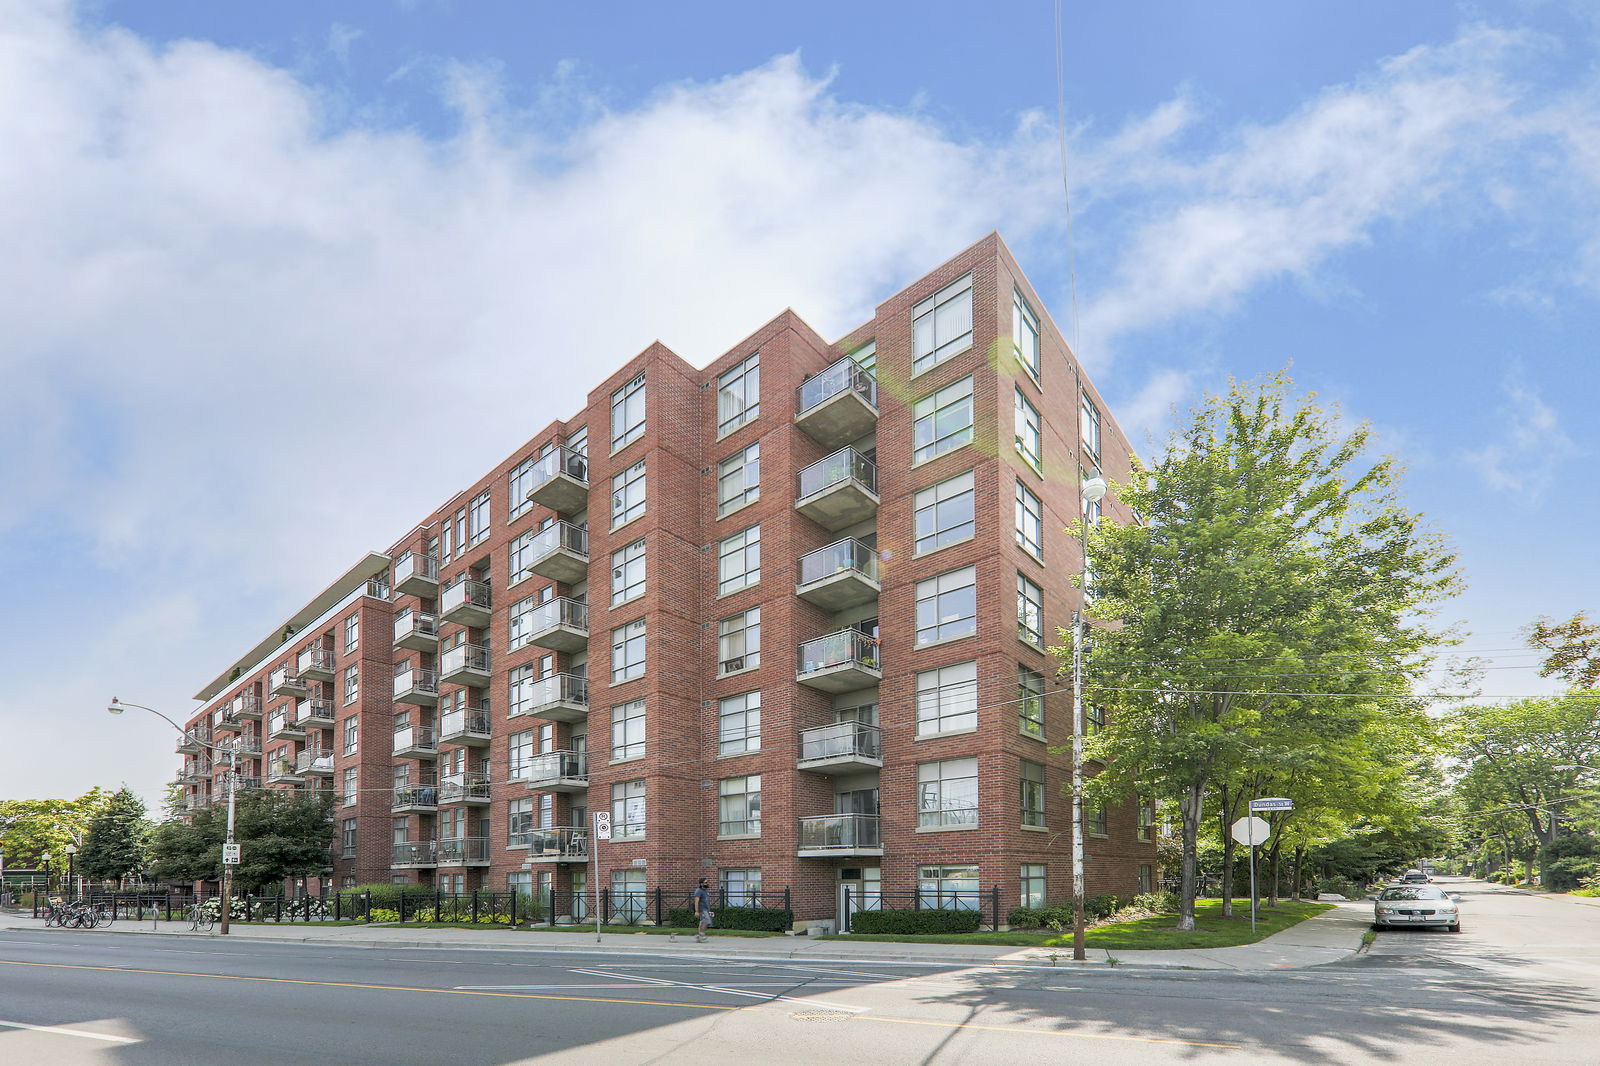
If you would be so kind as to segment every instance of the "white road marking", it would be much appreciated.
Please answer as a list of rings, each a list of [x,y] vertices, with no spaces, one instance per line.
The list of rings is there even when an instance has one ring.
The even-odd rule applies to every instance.
[[[718,986],[680,982],[593,970],[576,969],[571,972],[594,976],[599,976],[660,986],[683,988],[762,1000],[769,1002],[790,1002],[853,1013],[863,1013],[871,1008],[850,1005],[836,1004],[803,997],[777,996]]]
[[[4,1020],[0,1020],[0,1027],[93,1039],[114,1043],[133,1044],[141,1042],[139,1038],[131,1038],[71,1028],[52,1026],[41,1026]]]

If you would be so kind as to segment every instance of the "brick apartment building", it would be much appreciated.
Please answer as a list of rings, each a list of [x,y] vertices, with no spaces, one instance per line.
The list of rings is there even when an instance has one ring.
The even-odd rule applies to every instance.
[[[421,881],[447,890],[548,888],[567,900],[592,889],[591,814],[609,810],[613,837],[599,846],[599,880],[617,899],[663,886],[677,901],[702,876],[735,895],[789,889],[798,924],[838,919],[841,898],[950,903],[999,890],[1004,909],[1071,897],[1069,765],[1072,695],[1048,651],[1077,604],[1079,486],[1086,475],[1125,476],[1131,449],[1002,241],[994,233],[879,305],[873,319],[832,344],[786,311],[700,371],[656,343],[598,385],[574,417],[549,426],[390,546],[363,559],[198,694],[194,736],[241,746],[243,785],[333,791],[335,828],[328,885]],[[1150,808],[1133,802],[1084,814],[1089,894],[1148,889],[1155,860]],[[186,740],[186,801],[199,807],[224,797],[223,765]],[[1106,518],[1128,520],[1120,502],[1106,499]]]

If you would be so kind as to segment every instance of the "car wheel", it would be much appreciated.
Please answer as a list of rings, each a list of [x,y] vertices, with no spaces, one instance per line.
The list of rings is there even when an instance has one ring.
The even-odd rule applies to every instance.
[[[1461,924],[1457,922],[1448,927],[1449,932],[1454,933],[1459,933],[1463,930]]]

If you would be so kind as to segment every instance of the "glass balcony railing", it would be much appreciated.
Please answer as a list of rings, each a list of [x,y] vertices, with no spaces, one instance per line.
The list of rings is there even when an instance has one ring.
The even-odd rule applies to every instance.
[[[877,726],[854,722],[838,722],[801,731],[801,761],[807,761],[848,757],[869,760],[881,760],[881,733]]]
[[[412,841],[410,842],[396,842],[393,846],[392,865],[433,865],[437,864],[438,841]]]
[[[441,803],[452,803],[486,801],[490,799],[491,786],[488,775],[483,773],[455,773],[442,776],[440,780],[439,797]]]
[[[437,753],[437,743],[434,731],[431,727],[417,726],[407,726],[393,731],[393,751],[398,756]]]
[[[798,414],[802,417],[815,408],[843,392],[854,392],[869,405],[876,409],[877,383],[874,376],[852,358],[846,357],[831,365],[827,369],[803,382],[798,389]]]
[[[438,584],[438,559],[435,555],[412,552],[408,552],[397,558],[393,566],[392,587],[400,592],[410,594],[425,594]]]
[[[807,674],[852,665],[875,671],[881,669],[878,658],[879,646],[877,639],[847,628],[804,643],[799,646],[798,673]]]
[[[824,816],[800,818],[799,823],[799,835],[798,846],[801,851],[831,851],[846,852],[881,848],[879,815],[862,814],[836,814]]]
[[[566,827],[532,829],[529,833],[529,850],[531,858],[583,860],[587,858],[589,833],[588,828]]]
[[[440,715],[439,732],[441,740],[458,743],[469,743],[473,741],[485,741],[490,737],[492,729],[491,715],[488,706],[484,705],[450,710]]]
[[[538,783],[565,780],[586,780],[588,776],[587,753],[566,750],[560,750],[532,756],[522,777],[530,783],[530,787],[537,787]]]
[[[430,613],[414,611],[403,611],[394,619],[394,643],[401,646],[424,645],[438,641],[439,633],[437,617]]]
[[[803,555],[799,561],[800,574],[798,584],[805,585],[831,577],[844,572],[854,572],[874,583],[878,580],[878,557],[876,552],[857,539],[847,538]]]
[[[459,865],[489,862],[488,837],[460,837],[458,838],[442,838],[437,841],[437,857],[440,865]]]
[[[798,476],[798,497],[804,499],[844,483],[854,482],[875,496],[877,491],[876,466],[852,447],[846,447],[803,469]]]

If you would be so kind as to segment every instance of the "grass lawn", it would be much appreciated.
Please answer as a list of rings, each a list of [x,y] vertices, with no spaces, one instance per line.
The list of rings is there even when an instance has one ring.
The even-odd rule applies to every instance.
[[[1169,914],[1102,926],[1086,931],[1087,947],[1108,950],[1188,949],[1232,946],[1253,943],[1333,907],[1327,903],[1283,901],[1275,908],[1260,907],[1255,932],[1251,933],[1248,900],[1235,900],[1235,918],[1222,917],[1222,900],[1204,899],[1196,901],[1196,929],[1191,932],[1176,931],[1176,915]],[[824,939],[888,942],[963,944],[1027,947],[1072,948],[1071,930],[1061,934],[1014,931],[937,935],[855,934],[834,935]]]
[[[630,934],[694,936],[697,931],[695,927],[683,927],[602,925],[601,931],[606,934]],[[718,937],[759,938],[782,937],[784,933],[771,931],[720,929],[713,928],[708,930],[708,936]],[[591,925],[536,926],[530,931],[568,933],[594,933],[595,927]]]

